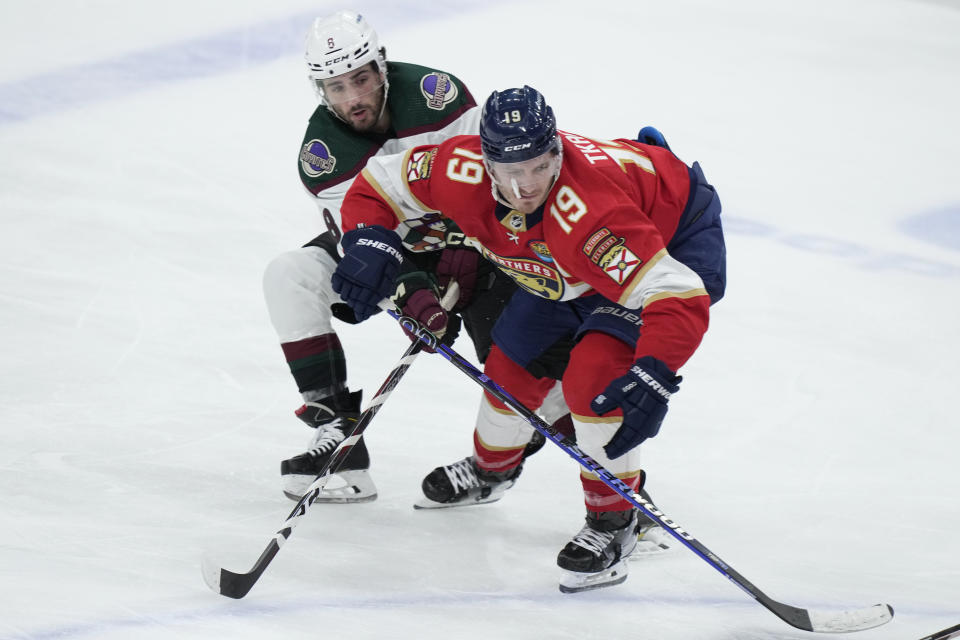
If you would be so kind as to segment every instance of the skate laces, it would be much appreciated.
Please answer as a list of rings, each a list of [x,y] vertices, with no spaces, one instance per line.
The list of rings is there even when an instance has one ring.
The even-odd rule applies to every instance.
[[[334,449],[345,439],[345,435],[340,428],[340,419],[317,427],[317,431],[309,447],[307,453],[312,456],[322,456],[327,454]]]
[[[443,468],[452,486],[456,494],[482,485],[476,473],[472,457],[468,457],[464,459]]]
[[[615,532],[605,532],[596,530],[592,528],[587,524],[572,538],[571,543],[577,545],[590,551],[596,555],[602,555],[604,551],[613,540],[615,536]]]

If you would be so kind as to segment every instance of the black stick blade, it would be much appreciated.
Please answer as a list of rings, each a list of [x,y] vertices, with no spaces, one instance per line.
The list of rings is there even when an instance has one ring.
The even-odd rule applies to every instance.
[[[208,556],[202,558],[201,568],[204,581],[211,590],[224,596],[236,599],[242,599],[248,593],[264,572],[272,559],[277,553],[280,547],[275,539],[270,542],[268,546],[249,572],[243,573],[236,573],[222,567]]]

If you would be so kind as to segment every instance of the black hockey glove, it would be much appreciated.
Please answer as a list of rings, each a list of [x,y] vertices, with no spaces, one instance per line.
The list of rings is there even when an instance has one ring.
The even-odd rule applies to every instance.
[[[402,245],[399,236],[383,227],[377,225],[353,230],[346,233],[341,241],[344,251],[344,257],[338,264],[331,278],[332,288],[353,310],[358,321],[362,321],[379,311],[378,303],[393,293],[394,280],[403,262]]]
[[[619,457],[644,441],[657,435],[666,412],[669,398],[678,391],[682,377],[676,376],[665,363],[651,356],[645,356],[638,359],[626,374],[613,380],[603,393],[594,398],[590,408],[600,416],[619,407],[624,413],[621,426],[604,448],[605,453],[612,459]]]

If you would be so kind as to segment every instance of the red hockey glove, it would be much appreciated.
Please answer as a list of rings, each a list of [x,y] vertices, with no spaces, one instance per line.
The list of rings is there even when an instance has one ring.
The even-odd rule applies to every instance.
[[[464,247],[448,247],[441,251],[440,258],[435,270],[435,274],[441,291],[446,291],[451,282],[456,282],[459,286],[459,297],[453,305],[452,310],[457,311],[465,307],[470,303],[476,285],[478,269],[480,265],[481,257],[479,253],[473,249]]]

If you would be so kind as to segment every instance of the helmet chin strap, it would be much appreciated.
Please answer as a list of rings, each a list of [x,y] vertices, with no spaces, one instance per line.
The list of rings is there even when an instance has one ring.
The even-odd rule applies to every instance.
[[[381,72],[381,76],[383,80],[383,93],[381,106],[376,120],[376,124],[380,122],[386,110],[388,93],[389,89],[389,82],[386,75],[385,71]]]

